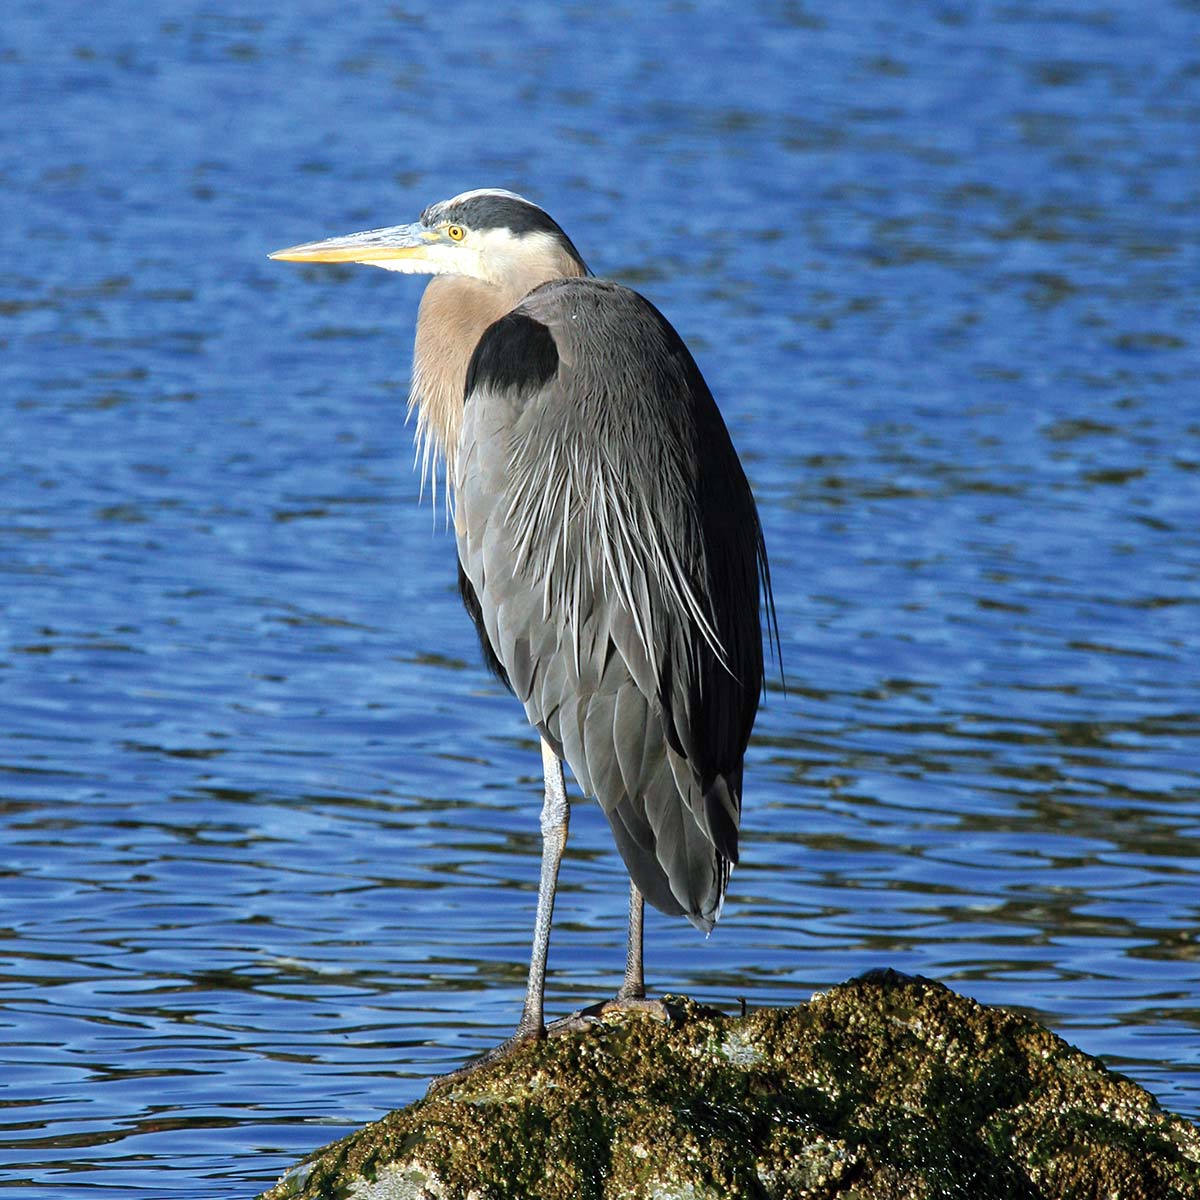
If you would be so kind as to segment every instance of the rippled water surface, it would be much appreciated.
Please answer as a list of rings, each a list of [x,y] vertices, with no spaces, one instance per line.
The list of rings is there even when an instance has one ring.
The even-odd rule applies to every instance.
[[[1200,51],[1196,3],[929,5],[720,4],[455,6],[186,3],[137,6],[15,0],[0,27],[0,953],[0,1184],[17,1194],[249,1197],[305,1151],[422,1094],[426,1079],[506,1035],[519,1011],[538,862],[539,753],[518,706],[485,674],[454,593],[453,541],[417,489],[403,416],[418,282],[373,270],[268,263],[267,251],[302,240],[412,219],[426,203],[482,183],[515,187],[547,205],[596,268],[648,293],[687,337],[720,401],[759,496],[774,570],[789,693],[773,685],[749,758],[743,862],[713,938],[652,913],[646,958],[653,985],[718,1003],[785,1004],[880,964],[930,975],[982,1000],[1027,1009],[1191,1118],[1200,1118],[1200,766],[1200,334]],[[624,878],[598,809],[578,805],[562,881],[549,981],[552,1013],[612,993],[623,962]]]

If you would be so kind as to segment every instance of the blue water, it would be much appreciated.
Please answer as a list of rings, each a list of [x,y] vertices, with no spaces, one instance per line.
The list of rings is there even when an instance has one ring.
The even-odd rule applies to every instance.
[[[773,686],[749,757],[743,860],[715,935],[651,914],[646,959],[652,985],[721,1004],[788,1004],[875,965],[928,974],[984,1001],[1027,1009],[1191,1118],[1200,1119],[1200,334],[1200,13],[1193,2],[808,5],[395,5],[91,4],[13,0],[0,29],[0,1185],[19,1196],[249,1197],[304,1152],[422,1094],[426,1079],[506,1035],[519,1012],[537,871],[540,758],[519,709],[484,672],[454,592],[453,540],[418,492],[403,415],[418,282],[367,269],[271,264],[270,249],[414,217],[426,203],[484,183],[516,188],[547,205],[596,269],[641,288],[681,329],[718,396],[759,497],[772,558],[789,693]],[[577,808],[551,948],[550,1012],[612,994],[623,962],[624,879],[599,812]]]

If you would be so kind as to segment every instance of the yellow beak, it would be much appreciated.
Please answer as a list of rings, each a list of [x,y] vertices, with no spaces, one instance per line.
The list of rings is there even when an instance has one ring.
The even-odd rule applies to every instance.
[[[271,253],[269,257],[274,260],[298,262],[349,262],[381,265],[399,260],[423,260],[427,258],[429,246],[442,240],[439,234],[418,224],[411,224],[361,232],[336,238],[302,244]]]

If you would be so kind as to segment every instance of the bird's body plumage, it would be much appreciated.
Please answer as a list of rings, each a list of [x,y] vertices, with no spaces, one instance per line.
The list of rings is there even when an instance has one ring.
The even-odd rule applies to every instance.
[[[455,473],[456,526],[460,561],[478,603],[476,621],[530,720],[567,761],[584,791],[600,801],[634,882],[655,907],[709,929],[716,920],[737,848],[743,757],[762,684],[762,650],[757,618],[761,537],[750,490],[709,391],[679,336],[645,299],[618,284],[588,278],[545,283],[485,332],[470,363]],[[618,351],[633,336],[643,351],[636,361]]]
[[[592,278],[574,245],[545,211],[507,190],[478,189],[428,207],[418,223],[297,246],[273,256],[296,261],[357,262],[432,276],[418,312],[411,397],[425,479],[436,482],[438,459],[444,460],[458,548],[460,593],[479,633],[486,661],[516,695],[541,737],[545,778],[542,871],[525,1009],[513,1041],[540,1035],[546,957],[557,876],[569,818],[561,761],[567,761],[584,792],[600,801],[631,877],[630,937],[621,1002],[642,999],[642,898],[708,932],[718,918],[738,848],[743,762],[764,679],[759,594],[771,610],[767,559],[753,496],[715,402],[684,342],[649,300],[616,283]]]

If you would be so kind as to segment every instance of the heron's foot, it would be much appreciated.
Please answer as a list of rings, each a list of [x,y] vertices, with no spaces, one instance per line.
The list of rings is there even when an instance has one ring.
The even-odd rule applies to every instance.
[[[644,995],[623,997],[619,993],[616,998],[588,1006],[568,1016],[552,1022],[547,1030],[548,1036],[553,1037],[568,1033],[581,1032],[601,1024],[606,1016],[630,1012],[642,1012],[657,1020],[667,1024],[677,1023],[685,1019],[686,1013],[682,1007],[663,1000],[647,999]]]
[[[600,1016],[630,1012],[639,1012],[644,1013],[661,1022],[669,1024],[681,1020],[685,1014],[683,1009],[664,1000],[647,998],[644,994],[639,996],[624,996],[619,992],[615,998],[595,1006]]]
[[[539,1024],[529,1024],[522,1022],[512,1036],[500,1044],[472,1059],[461,1067],[431,1080],[427,1088],[426,1097],[430,1097],[455,1083],[461,1082],[478,1070],[506,1059],[523,1046],[547,1037],[547,1030]]]

